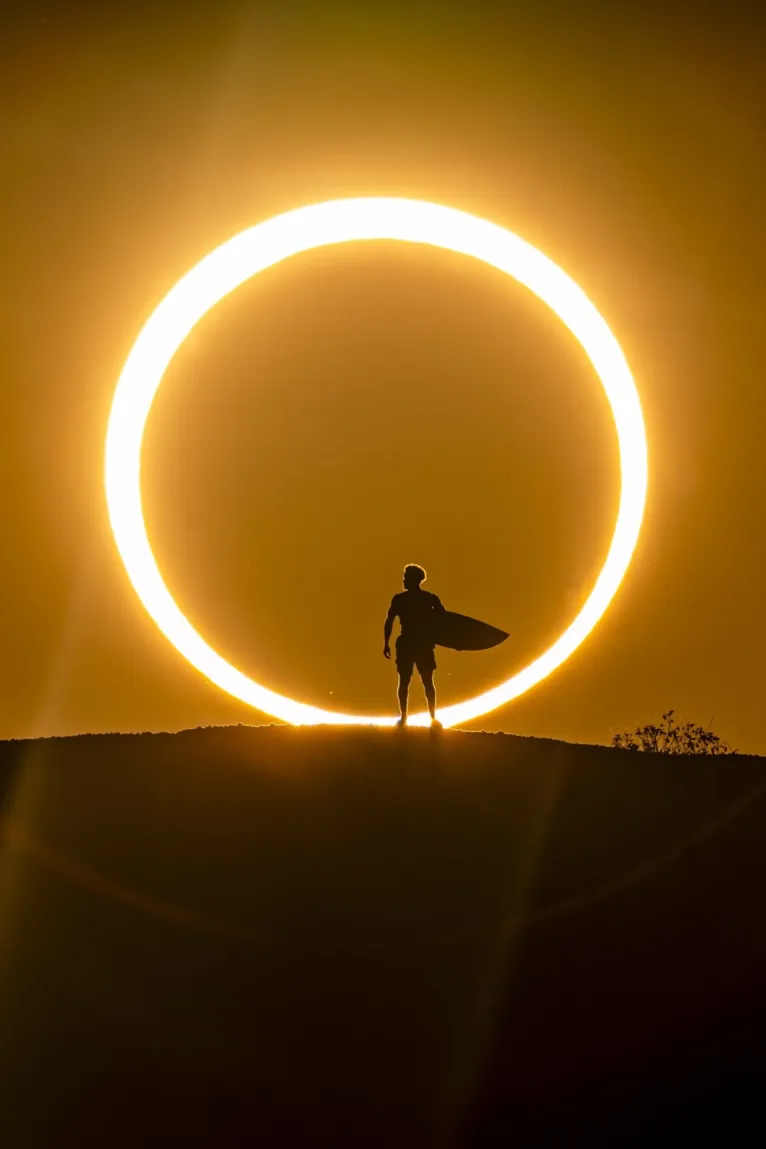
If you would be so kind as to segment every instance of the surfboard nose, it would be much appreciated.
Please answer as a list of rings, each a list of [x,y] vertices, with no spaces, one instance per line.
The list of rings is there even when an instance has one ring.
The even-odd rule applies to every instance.
[[[434,631],[434,644],[456,650],[480,650],[489,649],[500,644],[509,637],[509,633],[474,618],[445,610],[436,620]]]

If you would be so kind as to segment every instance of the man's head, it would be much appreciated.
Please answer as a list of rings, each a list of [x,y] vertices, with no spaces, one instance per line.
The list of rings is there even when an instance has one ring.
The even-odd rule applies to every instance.
[[[426,571],[421,567],[415,564],[409,564],[404,568],[403,583],[405,589],[418,589],[423,581],[426,579]]]

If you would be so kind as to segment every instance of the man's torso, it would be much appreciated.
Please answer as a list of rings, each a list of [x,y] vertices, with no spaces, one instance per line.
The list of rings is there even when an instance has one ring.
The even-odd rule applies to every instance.
[[[393,605],[401,626],[400,641],[408,646],[419,647],[425,646],[434,647],[434,612],[442,606],[437,596],[427,591],[404,591],[394,596]]]

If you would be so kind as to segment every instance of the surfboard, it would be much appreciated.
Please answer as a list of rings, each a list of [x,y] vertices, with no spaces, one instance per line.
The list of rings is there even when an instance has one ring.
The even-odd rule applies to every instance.
[[[435,623],[434,640],[436,645],[455,650],[481,650],[488,649],[500,644],[509,637],[508,633],[476,619],[449,611],[439,614]]]

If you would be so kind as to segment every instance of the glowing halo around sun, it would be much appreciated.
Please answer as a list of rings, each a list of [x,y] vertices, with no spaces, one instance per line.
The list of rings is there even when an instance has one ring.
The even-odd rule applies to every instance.
[[[609,327],[581,289],[547,257],[507,229],[461,211],[433,203],[397,198],[361,198],[333,201],[297,209],[245,230],[209,254],[179,281],[157,307],[138,336],[121,373],[113,400],[106,437],[105,484],[109,516],[116,544],[135,591],[160,630],[195,668],[228,694],[276,718],[292,724],[393,725],[396,717],[349,715],[314,707],[275,693],[240,672],[211,648],[180,611],[163,579],[151,549],[143,517],[140,483],[142,439],[152,403],[172,357],[197,322],[218,302],[252,276],[286,258],[322,246],[359,240],[390,240],[431,245],[474,257],[514,277],[544,301],[580,341],[600,378],[611,407],[619,445],[621,480],[620,503],[609,553],[587,600],[571,624],[543,654],[510,678],[481,695],[439,710],[439,717],[445,728],[474,719],[516,698],[546,678],[570,656],[597,624],[616,592],[630,563],[642,523],[647,489],[647,445],[640,400],[626,360]],[[427,713],[411,715],[410,725],[428,725]]]

